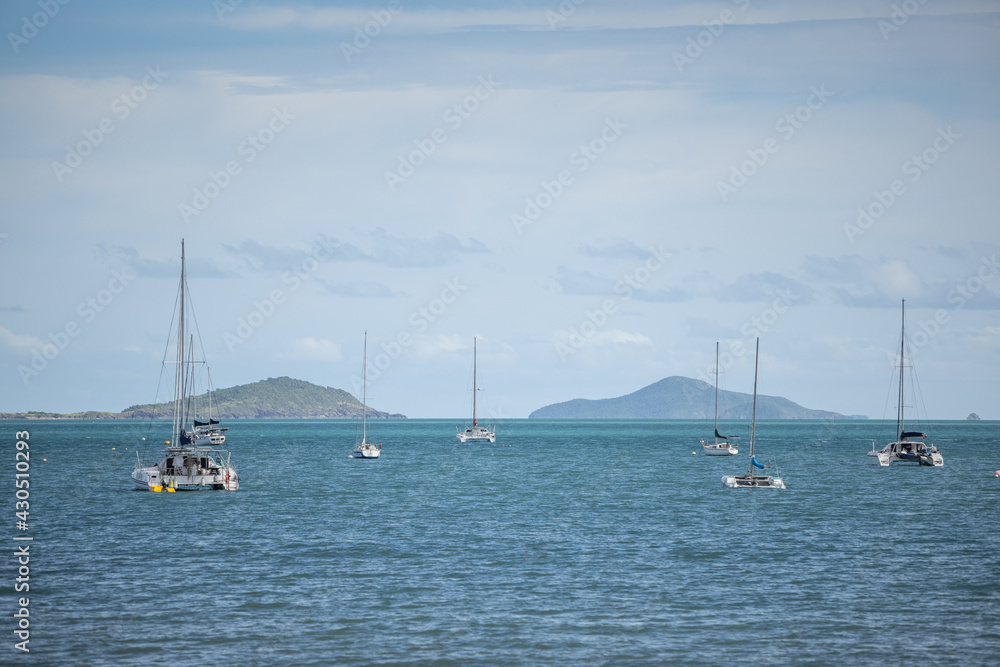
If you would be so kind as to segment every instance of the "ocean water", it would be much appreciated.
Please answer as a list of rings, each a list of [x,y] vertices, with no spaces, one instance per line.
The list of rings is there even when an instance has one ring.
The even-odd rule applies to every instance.
[[[712,425],[701,421],[556,422],[512,420],[499,423],[497,444],[457,442],[454,421],[409,420],[370,423],[368,439],[384,443],[381,461],[349,459],[358,425],[331,421],[231,421],[228,441],[243,484],[240,491],[161,494],[133,491],[130,478],[137,444],[150,462],[167,430],[129,422],[4,422],[0,498],[8,509],[8,554],[14,551],[13,535],[31,535],[30,655],[14,650],[16,560],[7,555],[1,593],[5,611],[0,663],[60,665],[146,664],[353,665],[418,663],[443,665],[636,664],[1000,664],[1000,477],[1000,422],[934,422],[923,425],[946,459],[943,469],[870,466],[865,451],[890,439],[895,425],[876,421],[758,423],[758,459],[773,461],[789,487],[785,490],[724,490],[721,476],[746,471],[747,458],[692,455]],[[14,530],[14,442],[21,428],[31,431],[31,518],[28,532]]]

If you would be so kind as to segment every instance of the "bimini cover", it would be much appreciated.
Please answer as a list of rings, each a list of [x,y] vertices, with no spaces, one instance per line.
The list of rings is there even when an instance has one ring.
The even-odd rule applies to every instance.
[[[211,419],[207,422],[202,422],[194,419],[194,425],[197,427],[216,425],[220,423],[218,420]]]
[[[922,438],[926,437],[924,433],[918,432],[912,432],[914,431],[907,432],[903,431],[900,437],[905,439],[906,438]]]

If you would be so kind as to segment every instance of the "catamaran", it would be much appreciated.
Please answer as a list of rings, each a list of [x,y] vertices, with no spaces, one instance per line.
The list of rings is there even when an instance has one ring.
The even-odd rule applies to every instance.
[[[367,443],[366,438],[366,426],[367,404],[366,395],[367,363],[366,359],[367,351],[367,332],[365,331],[362,375],[363,381],[363,435],[361,443],[356,444],[352,454],[353,458],[358,459],[379,459],[382,447],[381,443],[377,444]]]
[[[476,394],[478,390],[476,382],[477,356],[476,338],[474,336],[474,362],[473,385],[473,408],[472,412],[473,422],[472,426],[464,429],[459,428],[457,435],[458,439],[463,443],[469,441],[483,440],[495,443],[495,428],[487,428],[479,425],[476,416]]]
[[[781,477],[774,477],[767,475],[754,475],[754,467],[762,469],[767,467],[757,461],[754,454],[755,438],[755,421],[757,390],[757,373],[759,354],[759,337],[756,344],[755,363],[755,372],[753,402],[750,442],[750,461],[748,473],[744,475],[727,475],[722,478],[724,486],[728,488],[764,488],[785,489],[786,487]]]
[[[206,361],[195,359],[194,336],[187,337],[185,311],[188,299],[186,277],[184,241],[182,239],[181,270],[178,302],[176,360],[168,362],[164,355],[163,366],[175,363],[172,436],[160,453],[160,462],[150,466],[144,465],[138,455],[132,478],[137,489],[160,492],[165,491],[209,489],[232,491],[239,489],[239,477],[231,464],[229,448],[223,450],[216,447],[225,441],[224,429],[218,428],[219,422],[210,418],[208,423],[195,421],[192,429],[195,368]]]
[[[721,435],[718,430],[718,388],[719,358],[719,344],[717,341],[716,352],[715,393],[714,443],[706,443],[704,439],[700,441],[703,449],[706,455],[715,456],[721,456],[734,455],[738,454],[738,449],[729,441],[732,439],[737,439],[739,436],[729,436]]]
[[[905,430],[904,409],[905,302],[903,298],[902,303],[902,312],[899,374],[899,387],[897,413],[896,441],[887,444],[880,450],[875,450],[874,446],[868,453],[872,463],[885,467],[893,463],[915,464],[922,466],[936,467],[943,466],[943,456],[933,444],[927,445],[923,440],[927,437],[923,432]]]

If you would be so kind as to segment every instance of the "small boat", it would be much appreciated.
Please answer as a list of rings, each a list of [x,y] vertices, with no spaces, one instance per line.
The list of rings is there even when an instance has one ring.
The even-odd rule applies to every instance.
[[[194,420],[191,428],[195,373],[196,366],[205,364],[204,360],[195,360],[193,334],[186,348],[186,327],[185,310],[187,293],[184,243],[182,239],[181,275],[178,299],[178,323],[176,361],[163,360],[163,366],[174,365],[174,388],[172,437],[160,453],[160,461],[152,466],[143,465],[137,450],[137,462],[131,476],[137,490],[166,491],[208,489],[234,491],[239,489],[239,477],[231,464],[228,447],[224,450],[218,448],[225,440],[224,429],[217,427],[219,422],[211,419],[206,423]]]
[[[717,341],[716,358],[715,391],[714,443],[706,443],[705,440],[701,440],[701,445],[706,455],[713,456],[725,456],[738,454],[738,448],[733,445],[729,440],[738,438],[738,436],[729,436],[721,435],[718,430],[718,383],[719,361],[719,344]]]
[[[754,468],[764,469],[768,467],[759,463],[754,455],[755,439],[755,420],[757,389],[757,369],[759,357],[759,337],[756,344],[755,363],[755,372],[753,402],[750,442],[750,463],[748,473],[744,475],[727,475],[722,478],[723,485],[727,488],[762,488],[785,489],[786,487],[781,477],[774,477],[767,475],[758,475],[754,473]]]
[[[905,303],[903,298],[902,309],[899,388],[897,414],[896,440],[887,444],[880,450],[876,451],[874,445],[868,453],[871,463],[886,467],[894,463],[913,464],[921,466],[934,467],[943,466],[943,457],[936,446],[925,444],[926,435],[922,432],[905,430],[904,407]]]
[[[377,444],[367,443],[366,438],[366,417],[367,413],[366,394],[367,364],[366,358],[367,350],[367,332],[365,332],[362,376],[363,380],[363,434],[362,441],[356,445],[351,456],[356,459],[379,459],[382,447],[381,443]]]
[[[473,392],[472,427],[467,427],[463,430],[459,429],[456,437],[462,442],[483,440],[493,443],[495,442],[495,428],[487,428],[479,425],[476,416],[476,394],[478,390],[476,380],[477,358],[477,352],[476,339],[474,336],[474,357]]]

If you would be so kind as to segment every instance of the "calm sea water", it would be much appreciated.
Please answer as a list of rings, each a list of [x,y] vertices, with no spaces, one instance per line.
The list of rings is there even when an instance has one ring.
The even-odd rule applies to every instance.
[[[130,477],[137,443],[148,461],[158,448],[139,439],[162,442],[167,430],[126,422],[1,422],[4,445],[0,497],[8,509],[8,554],[14,550],[14,431],[27,427],[31,434],[31,654],[13,650],[14,558],[7,556],[1,594],[6,609],[0,663],[37,664],[505,664],[1000,664],[1000,477],[1000,422],[939,422],[924,425],[946,458],[943,469],[870,466],[866,454],[873,438],[884,445],[895,425],[876,422],[765,422],[758,425],[758,458],[775,461],[788,490],[724,490],[721,475],[746,471],[747,458],[691,455],[712,426],[703,422],[501,422],[497,444],[460,444],[454,436],[457,420],[373,422],[369,434],[385,444],[381,461],[350,460],[357,425],[326,421],[243,421],[230,423],[229,442],[242,482],[241,491],[158,494],[132,491]]]

